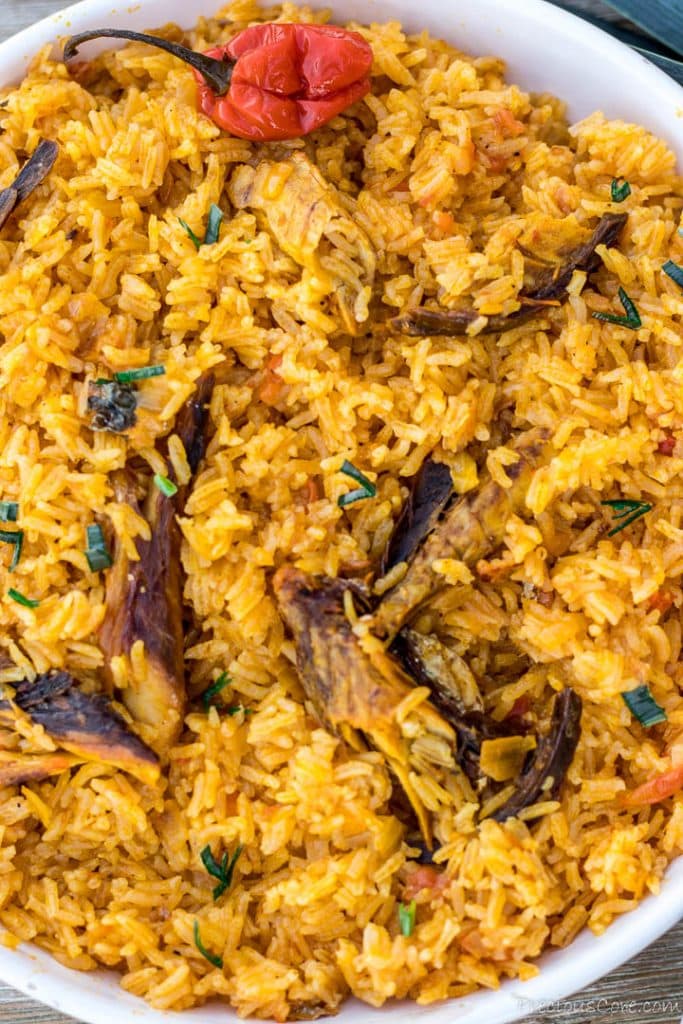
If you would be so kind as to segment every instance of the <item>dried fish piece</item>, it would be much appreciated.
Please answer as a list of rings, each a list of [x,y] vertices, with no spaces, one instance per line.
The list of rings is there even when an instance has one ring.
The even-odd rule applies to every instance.
[[[146,784],[153,785],[159,778],[159,762],[150,748],[130,730],[123,718],[113,709],[108,699],[101,695],[87,695],[79,688],[78,681],[70,673],[60,670],[52,670],[37,677],[34,681],[24,680],[15,686],[14,703],[36,723],[42,726],[51,738],[78,760],[101,762],[128,772]],[[10,701],[1,701],[0,708],[4,718],[12,711]],[[50,766],[50,758],[42,762],[43,769]],[[58,762],[52,762],[56,771],[65,769],[57,767]]]
[[[30,195],[47,176],[55,163],[58,154],[59,148],[56,142],[42,139],[11,185],[0,192],[0,229],[17,205]]]
[[[467,706],[463,697],[461,666],[446,657],[450,652],[434,638],[404,628],[391,647],[417,684],[430,687],[433,704],[453,727],[457,735],[457,761],[476,790],[489,789],[491,777],[501,781],[482,765],[482,746],[486,741],[533,742],[533,737],[519,737],[519,728],[509,721],[498,722],[484,712],[481,702],[475,707]],[[537,739],[534,753],[517,779],[515,792],[493,816],[497,820],[502,821],[517,814],[542,796],[552,799],[558,792],[573,758],[579,738],[582,701],[572,689],[568,688],[556,697],[547,733]]]
[[[91,385],[87,401],[88,410],[94,414],[91,420],[92,429],[98,431],[108,431],[116,433],[122,433],[136,424],[137,397],[134,387],[129,383],[112,380]]]
[[[484,712],[484,708],[476,681],[467,663],[455,652],[449,649],[434,636],[422,634],[406,627],[398,634],[391,648],[411,678],[418,686],[427,686],[431,692],[431,701],[439,712],[455,731],[457,736],[456,760],[475,788],[482,779],[480,760],[481,743],[485,740],[508,736],[515,732],[508,724],[496,721]]]
[[[612,248],[616,243],[628,217],[626,213],[609,213],[602,216],[589,240],[572,251],[560,266],[542,271],[531,288],[520,291],[519,299],[522,303],[521,308],[511,314],[490,316],[481,333],[488,334],[509,330],[539,315],[545,307],[564,299],[574,271],[581,270],[588,274],[595,272],[601,266],[601,260],[595,249],[602,244]],[[392,326],[403,333],[415,336],[439,335],[458,336],[464,333],[470,325],[482,315],[475,309],[442,310],[419,307],[407,311],[391,321]]]
[[[106,614],[98,637],[107,662],[107,673],[112,683],[111,662],[113,658],[125,658],[126,687],[121,691],[121,699],[135,720],[154,729],[150,742],[158,752],[166,752],[179,735],[185,708],[182,608],[182,583],[180,561],[180,532],[176,520],[177,505],[150,484],[144,514],[151,528],[151,540],[136,539],[138,561],[130,560],[124,546],[116,539],[112,567],[107,574],[106,595]],[[141,515],[135,482],[128,474],[116,475],[114,486],[116,501],[128,504]],[[135,672],[130,656],[132,648],[139,640],[144,646],[144,659]]]
[[[401,662],[410,676],[420,685],[427,685],[432,691],[432,699],[443,715],[450,721],[452,717],[461,717],[472,711],[483,711],[484,707],[475,677],[464,659],[433,635],[426,635],[406,626],[396,638],[391,649]]]
[[[182,573],[180,559],[181,535],[175,516],[184,507],[186,488],[181,486],[171,499],[151,483],[148,488],[144,514],[150,526],[150,541],[137,538],[138,561],[130,559],[123,545],[117,540],[114,547],[113,566],[107,575],[106,612],[99,639],[106,658],[110,683],[114,686],[116,674],[111,671],[112,658],[124,658],[127,683],[120,696],[135,720],[149,727],[153,732],[150,742],[159,753],[165,754],[180,734],[186,704],[182,607]],[[199,381],[195,392],[178,414],[176,430],[184,446],[191,470],[195,471],[205,451],[208,422],[207,406],[214,386],[214,374],[205,374]],[[135,480],[130,474],[120,473],[114,479],[115,498],[140,512]],[[131,649],[139,640],[144,646],[144,657],[136,675],[131,659]]]
[[[534,471],[550,454],[547,444],[548,432],[539,428],[520,434],[514,446],[519,460],[506,468],[505,473],[512,481],[511,487],[504,488],[489,477],[484,478],[479,487],[463,496],[446,510],[437,522],[409,563],[405,576],[385,595],[370,619],[370,628],[377,636],[391,641],[421,604],[439,592],[444,585],[444,578],[433,569],[434,561],[444,558],[458,558],[470,566],[485,557],[502,542],[506,524],[511,515],[524,507],[525,497]]]
[[[453,768],[454,731],[428,701],[423,701],[404,717],[399,708],[415,687],[399,665],[374,637],[366,648],[354,632],[344,611],[345,581],[313,576],[291,567],[282,567],[275,576],[274,587],[281,614],[295,638],[298,670],[303,687],[322,721],[357,749],[363,749],[366,742],[381,752],[400,783],[415,812],[425,841],[431,844],[431,827],[425,806],[418,792],[421,778],[431,776],[438,767]]]

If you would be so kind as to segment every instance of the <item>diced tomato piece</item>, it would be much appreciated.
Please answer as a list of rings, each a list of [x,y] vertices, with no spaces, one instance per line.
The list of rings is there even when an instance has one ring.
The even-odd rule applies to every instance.
[[[676,444],[676,440],[672,435],[668,435],[658,442],[657,449],[658,453],[666,456],[670,456],[673,454]]]
[[[507,715],[505,717],[505,721],[516,720],[522,719],[529,712],[531,703],[528,695],[522,695],[516,699]]]
[[[515,117],[510,109],[505,107],[500,107],[495,112],[492,119],[496,128],[504,138],[511,138],[519,136],[525,132],[526,126]]]
[[[237,814],[238,799],[239,795],[238,791],[233,793],[226,795],[225,802],[225,813],[231,816]]]
[[[683,765],[679,765],[655,777],[626,794],[622,800],[623,806],[632,807],[660,802],[677,793],[683,786]]]
[[[473,956],[480,958],[484,957],[487,952],[484,946],[480,932],[476,928],[471,931],[461,936],[458,941],[461,948],[466,952]]]
[[[311,504],[321,498],[321,486],[316,478],[311,477],[307,481],[302,491],[303,500],[305,505]]]
[[[405,887],[405,898],[410,899],[425,889],[434,889],[440,892],[447,885],[448,879],[444,871],[440,871],[435,867],[431,865],[420,865],[413,870],[408,876]]]
[[[435,225],[440,231],[445,232],[451,231],[453,229],[455,222],[451,213],[446,211],[435,211],[433,218]]]
[[[492,173],[497,174],[501,173],[507,168],[507,159],[503,156],[499,154],[490,154],[484,150],[479,150],[479,156],[482,162]]]
[[[657,590],[649,599],[647,606],[649,610],[656,610],[663,614],[674,604],[674,597],[671,592],[664,590]]]
[[[264,371],[263,379],[258,390],[258,396],[262,402],[267,405],[272,405],[277,402],[281,394],[284,384],[280,375],[276,372],[282,364],[283,358],[281,354],[276,354],[270,356],[266,361]]]

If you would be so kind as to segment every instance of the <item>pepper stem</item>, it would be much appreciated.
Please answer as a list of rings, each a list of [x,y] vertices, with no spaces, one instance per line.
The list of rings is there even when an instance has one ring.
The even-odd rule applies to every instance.
[[[236,62],[227,58],[221,60],[193,51],[186,47],[156,36],[123,29],[109,29],[105,28],[86,31],[69,38],[64,46],[63,59],[66,63],[75,56],[80,45],[91,40],[104,37],[119,38],[146,43],[170,53],[199,72],[213,92],[219,97],[228,91],[234,66]]]

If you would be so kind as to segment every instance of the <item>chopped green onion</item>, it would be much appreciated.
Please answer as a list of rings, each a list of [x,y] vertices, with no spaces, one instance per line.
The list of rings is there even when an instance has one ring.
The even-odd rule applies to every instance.
[[[375,485],[359,470],[351,463],[346,459],[342,465],[340,471],[353,479],[362,486],[338,497],[338,506],[342,508],[359,500],[373,497],[377,494]]]
[[[14,571],[20,559],[23,543],[24,532],[22,530],[10,531],[0,529],[0,542],[8,543],[14,545],[14,550],[11,562],[9,568],[10,572]]]
[[[227,865],[228,855],[226,851],[222,859],[222,865],[217,863],[212,853],[210,845],[206,845],[200,853],[200,857],[208,874],[215,878],[222,880],[224,876]]]
[[[223,961],[221,957],[207,951],[201,940],[199,928],[199,922],[195,918],[194,925],[194,941],[197,948],[201,955],[213,966],[218,969],[223,969]]]
[[[620,499],[621,500],[610,500],[601,502],[601,505],[611,507],[613,511],[613,518],[616,520],[624,520],[607,533],[609,538],[634,522],[652,509],[652,505],[640,501]]]
[[[18,517],[19,505],[17,502],[5,501],[0,501],[0,521],[7,522],[16,522]]]
[[[210,245],[214,244],[219,240],[220,228],[224,216],[223,212],[217,205],[212,203],[209,209],[207,224],[203,241],[195,234],[185,220],[178,218],[179,222],[193,243],[198,252],[202,245]]]
[[[180,224],[187,234],[193,243],[197,251],[201,248],[202,243],[198,236],[192,230],[185,220],[178,218]]]
[[[109,568],[112,564],[112,559],[108,551],[104,535],[101,528],[97,523],[86,527],[87,546],[85,552],[90,569],[94,572]]]
[[[663,264],[661,269],[665,273],[678,285],[683,288],[683,267],[677,264],[673,260],[669,260]]]
[[[212,703],[213,698],[219,694],[225,687],[231,684],[232,680],[228,673],[224,671],[218,677],[202,694],[202,701],[204,708],[207,712]]]
[[[416,903],[414,899],[406,906],[400,902],[398,908],[398,916],[401,933],[406,937],[410,937],[414,929],[416,913]]]
[[[204,244],[209,245],[214,244],[218,241],[221,223],[224,217],[222,210],[215,204],[211,204],[208,217],[207,226],[204,239]]]
[[[647,685],[641,685],[629,691],[622,692],[621,696],[631,712],[645,729],[655,724],[661,723],[667,720],[667,715],[663,708],[656,703]]]
[[[86,527],[87,548],[95,548],[105,546],[105,540],[103,532],[99,524],[92,524]]]
[[[7,592],[9,597],[19,604],[25,607],[34,609],[40,605],[40,601],[28,598],[15,589],[11,588]]]
[[[641,318],[635,305],[623,288],[619,288],[619,297],[626,314],[626,318],[630,321],[630,325],[634,328],[639,328],[642,324]]]
[[[353,479],[363,487],[374,495],[376,492],[376,488],[360,470],[347,460],[344,460],[342,465],[340,471]]]
[[[212,702],[214,697],[218,695],[225,687],[231,684],[232,680],[227,672],[223,672],[212,685],[207,688],[202,695],[202,702],[205,710],[208,712],[210,707],[215,706]],[[221,706],[220,710],[224,715],[233,716],[242,711],[246,716],[254,713],[254,709],[245,707],[241,705],[226,706]]]
[[[14,552],[9,567],[9,571],[13,572],[18,564],[19,560],[20,560],[23,543],[23,531],[19,531],[19,536],[15,545]]]
[[[174,496],[178,492],[178,488],[176,484],[168,478],[157,473],[153,478],[154,484],[163,495],[169,498]]]
[[[611,183],[611,199],[613,202],[620,203],[624,201],[631,193],[631,188],[629,182],[625,180],[619,185],[619,179],[614,178]]]
[[[620,287],[618,292],[619,298],[625,311],[624,316],[609,313],[605,313],[596,311],[592,312],[592,317],[598,320],[626,327],[633,330],[639,329],[642,325],[642,321],[635,305],[624,289]]]
[[[112,561],[111,557],[106,549],[94,549],[85,551],[86,558],[88,562],[89,567],[92,572],[96,572],[108,569],[112,566]]]
[[[164,366],[160,365],[155,365],[146,367],[124,371],[116,372],[113,378],[120,383],[127,383],[164,375],[166,371]]]
[[[243,846],[239,845],[230,859],[226,850],[219,864],[213,857],[210,846],[208,844],[200,853],[201,860],[208,874],[217,879],[220,883],[212,891],[213,900],[217,901],[220,897],[231,885],[236,863],[243,850]]]
[[[346,493],[338,498],[338,506],[342,508],[354,503],[357,501],[365,499],[372,496],[363,488],[358,488]]]

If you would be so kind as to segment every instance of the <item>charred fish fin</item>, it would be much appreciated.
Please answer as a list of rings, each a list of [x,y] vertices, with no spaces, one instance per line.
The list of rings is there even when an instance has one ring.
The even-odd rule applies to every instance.
[[[11,186],[0,191],[0,228],[1,228],[16,206],[18,201],[18,194],[16,189]]]
[[[437,594],[444,585],[444,578],[433,569],[435,561],[442,558],[459,558],[468,565],[474,565],[497,547],[504,539],[506,525],[511,514],[522,510],[533,472],[551,453],[545,428],[534,428],[517,436],[514,447],[517,457],[509,488],[504,488],[488,475],[484,476],[478,487],[447,504],[434,527],[424,538],[408,564],[405,574],[382,598],[372,615],[369,626],[378,637],[391,642],[400,629],[414,616],[418,608]]]
[[[75,679],[70,673],[60,670],[53,670],[37,677],[33,682],[25,678],[15,686],[15,703],[30,716],[33,709],[59,697],[69,692],[75,684]]]
[[[429,456],[423,463],[418,472],[411,480],[409,495],[397,520],[380,565],[380,572],[383,576],[396,564],[409,561],[422,542],[434,527],[453,494],[453,482],[450,469],[445,463],[439,462]]]
[[[82,759],[99,761],[126,770],[144,782],[153,784],[159,777],[159,762],[150,748],[131,731],[123,719],[102,695],[86,695],[80,688],[75,678],[69,672],[53,670],[38,677],[34,682],[25,679],[16,686],[14,699],[17,706],[39,725],[58,743],[71,753]]]
[[[17,205],[30,195],[47,176],[55,163],[58,154],[59,148],[56,142],[49,140],[42,140],[22,168],[11,185],[0,192],[0,229]]]
[[[183,444],[191,473],[195,474],[205,453],[208,439],[207,432],[209,417],[208,406],[210,402],[215,383],[215,375],[211,372],[207,372],[198,379],[194,394],[190,397],[178,413],[175,429]]]
[[[449,671],[442,653],[434,651],[434,646],[439,645],[439,641],[432,637],[426,637],[409,628],[404,628],[397,636],[391,646],[391,653],[397,657],[408,674],[417,685],[429,687],[433,703],[451,724],[463,719],[467,711],[466,706],[453,675]],[[432,647],[431,657],[426,649],[428,644]]]
[[[541,797],[552,799],[556,797],[572,761],[580,738],[582,706],[582,700],[573,689],[567,688],[556,696],[548,734],[539,739],[534,754],[526,768],[518,778],[515,792],[506,803],[491,815],[494,819],[501,822],[516,815],[524,808],[534,803]]]

